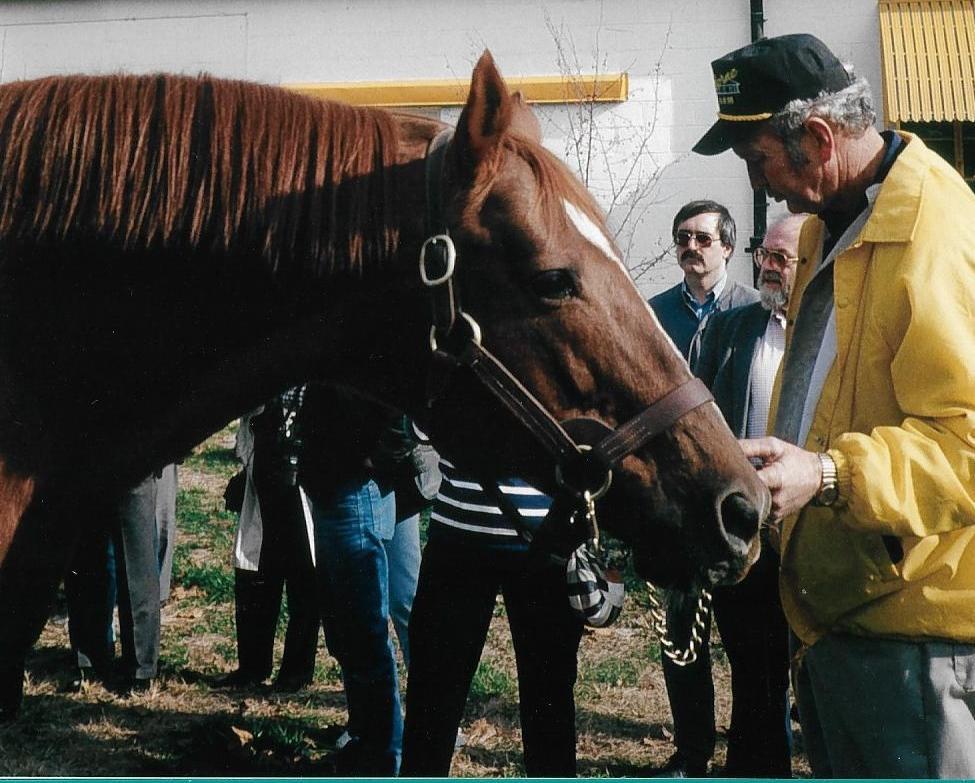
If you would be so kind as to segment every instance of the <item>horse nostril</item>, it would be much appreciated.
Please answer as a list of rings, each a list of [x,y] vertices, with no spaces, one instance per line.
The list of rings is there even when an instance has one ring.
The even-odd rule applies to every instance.
[[[758,532],[761,515],[761,511],[743,494],[739,492],[731,492],[721,500],[719,510],[721,524],[725,532],[728,544],[739,556],[746,557],[751,543]]]

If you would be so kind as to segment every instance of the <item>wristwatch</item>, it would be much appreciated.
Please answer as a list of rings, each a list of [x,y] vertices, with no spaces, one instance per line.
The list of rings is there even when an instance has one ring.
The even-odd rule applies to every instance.
[[[829,507],[837,501],[839,494],[836,462],[826,453],[817,453],[820,462],[822,475],[819,489],[813,499],[814,505]]]

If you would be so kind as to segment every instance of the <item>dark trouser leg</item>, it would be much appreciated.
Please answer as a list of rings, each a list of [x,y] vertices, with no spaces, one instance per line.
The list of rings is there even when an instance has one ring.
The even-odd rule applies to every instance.
[[[526,572],[522,568],[505,578],[503,592],[514,644],[518,674],[520,707],[526,774],[531,777],[574,777],[576,773],[576,745],[574,687],[577,673],[577,654],[584,624],[569,609],[563,568],[553,566]],[[520,557],[522,564],[528,557]]]
[[[114,640],[112,622],[115,600],[114,577],[114,563],[110,563],[112,553],[109,530],[100,528],[85,532],[74,552],[64,579],[64,587],[68,613],[69,640],[79,667],[94,669],[101,678],[109,676],[114,654]]]
[[[276,578],[268,578],[260,571],[235,569],[235,615],[239,670],[257,682],[270,676],[273,664],[273,647],[281,596],[281,580]]]
[[[714,706],[714,693],[709,646],[706,642],[701,646],[696,662],[683,667],[677,666],[666,655],[662,656],[664,677],[674,723],[677,753],[684,763],[693,766],[706,767],[713,755],[716,740]],[[680,647],[686,644],[689,634],[680,628],[674,640]],[[706,641],[710,635],[710,616],[701,634]],[[692,610],[691,615],[683,625],[685,630],[694,615]],[[673,629],[675,625],[668,616],[668,623]]]
[[[444,777],[449,774],[457,733],[475,670],[483,648],[499,588],[497,572],[486,560],[490,555],[479,549],[459,549],[434,534],[424,549],[409,628],[411,656],[407,687],[402,776]]]
[[[773,551],[766,549],[745,580],[737,585],[716,590],[714,596],[714,613],[731,668],[732,680],[732,713],[725,776],[791,778],[791,731],[788,712],[789,658],[787,624],[780,604],[778,586],[778,559]]]
[[[286,586],[288,599],[288,620],[283,657],[278,677],[310,682],[313,678],[319,621],[319,610],[315,572],[311,556],[311,545],[298,487],[285,482],[273,463],[269,463],[267,451],[260,451],[255,456],[253,475],[260,507],[263,530],[259,566],[259,581],[253,581],[253,637],[245,627],[245,637],[253,640],[252,649],[241,652],[241,668],[245,668],[245,658],[254,662],[246,664],[262,679],[271,673],[274,637],[281,608],[282,591]]]
[[[67,510],[61,515],[49,506],[43,508],[39,500],[35,499],[18,526],[0,572],[0,721],[13,718],[22,703],[25,657],[41,632],[70,553],[77,539],[77,528],[66,522],[69,518]]]
[[[138,680],[151,679],[157,675],[160,646],[160,594],[156,516],[156,478],[149,477],[125,495],[118,506],[115,541],[116,573],[123,672],[127,676]]]
[[[794,684],[802,735],[802,743],[814,777],[824,779],[836,777],[830,760],[825,737],[813,689],[810,682],[808,668],[804,659],[795,669]],[[801,643],[795,635],[790,634],[790,654],[795,655],[801,648]]]
[[[294,504],[287,517],[287,529],[286,544],[287,562],[282,565],[287,597],[289,619],[285,638],[284,651],[278,677],[310,682],[313,678],[320,620],[315,570],[311,557],[311,547],[299,496],[297,490],[292,490]]]

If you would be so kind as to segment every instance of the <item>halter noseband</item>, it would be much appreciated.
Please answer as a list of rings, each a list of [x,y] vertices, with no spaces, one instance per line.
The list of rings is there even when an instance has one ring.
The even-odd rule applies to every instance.
[[[461,309],[453,278],[457,262],[456,250],[443,218],[441,186],[445,151],[453,133],[448,128],[430,142],[426,159],[427,238],[421,247],[419,259],[420,278],[431,294],[432,312],[430,344],[435,360],[428,383],[428,404],[432,404],[446,381],[446,376],[437,372],[437,364],[448,372],[459,366],[469,368],[482,384],[533,436],[554,461],[557,484],[578,504],[585,503],[591,508],[592,502],[607,491],[612,481],[612,468],[623,458],[697,408],[714,398],[700,379],[693,378],[678,386],[615,430],[596,419],[585,417],[559,422],[482,342],[480,328],[475,319]]]

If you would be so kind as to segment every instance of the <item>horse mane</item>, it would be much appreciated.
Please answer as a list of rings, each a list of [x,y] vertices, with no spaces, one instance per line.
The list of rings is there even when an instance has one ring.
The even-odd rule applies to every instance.
[[[319,276],[349,269],[361,273],[364,261],[386,259],[397,249],[399,218],[393,180],[397,134],[394,119],[385,112],[312,99],[275,87],[240,81],[171,75],[62,76],[12,83],[0,87],[0,235],[11,240],[42,244],[97,239],[124,250],[157,248],[227,254],[258,252],[273,269],[298,263]]]

